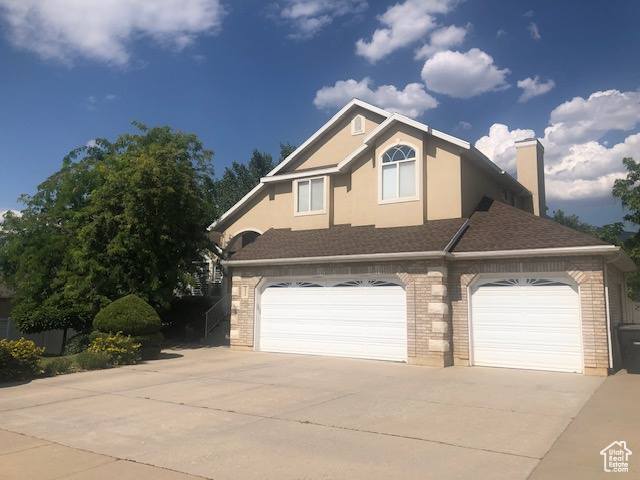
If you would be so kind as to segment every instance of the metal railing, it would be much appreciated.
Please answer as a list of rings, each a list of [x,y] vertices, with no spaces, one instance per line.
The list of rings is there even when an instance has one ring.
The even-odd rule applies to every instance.
[[[221,322],[230,316],[231,310],[231,295],[225,295],[208,310],[205,314],[205,338],[209,335],[214,328]]]

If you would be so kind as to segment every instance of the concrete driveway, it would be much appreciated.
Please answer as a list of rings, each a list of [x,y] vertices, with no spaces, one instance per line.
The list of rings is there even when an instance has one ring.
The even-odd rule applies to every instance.
[[[220,347],[169,350],[163,359],[140,365],[36,380],[26,384],[0,388],[0,428],[89,452],[214,479],[389,478],[441,478],[526,479],[604,379],[567,374],[500,369],[455,367],[439,369],[363,360],[232,351]]]

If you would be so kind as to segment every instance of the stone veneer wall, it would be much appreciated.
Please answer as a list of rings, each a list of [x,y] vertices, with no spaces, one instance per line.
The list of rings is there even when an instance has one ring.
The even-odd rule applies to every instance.
[[[376,263],[309,265],[234,268],[232,274],[232,300],[230,337],[232,349],[254,349],[254,337],[256,289],[263,278],[273,280],[294,278],[307,279],[318,277],[330,277],[357,278],[364,275],[379,278],[397,278],[404,286],[407,296],[407,320],[408,362],[414,364],[438,366],[447,366],[453,364],[451,315],[448,291],[448,271],[442,262],[430,261],[410,261],[406,262],[382,262]]]
[[[582,322],[583,349],[585,373],[595,375],[606,375],[609,367],[603,268],[605,263],[601,257],[571,257],[492,260],[454,261],[450,265],[450,292],[452,311],[454,364],[459,365],[469,365],[469,352],[468,287],[479,274],[502,275],[530,273],[564,274],[573,279],[579,286]]]
[[[603,270],[605,261],[599,257],[580,256],[563,258],[455,261],[451,262],[421,261],[259,267],[234,268],[232,275],[231,346],[235,349],[254,350],[254,335],[256,290],[263,278],[273,280],[295,278],[333,277],[354,278],[365,276],[381,278],[398,278],[404,285],[407,296],[407,319],[408,363],[435,366],[469,365],[468,287],[478,275],[502,275],[528,273],[564,274],[573,279],[579,286],[582,321],[584,364],[586,374],[606,375],[609,364]],[[620,304],[620,300],[615,298],[612,285],[623,281],[620,271],[609,265],[610,303]],[[627,314],[617,309],[616,320]]]

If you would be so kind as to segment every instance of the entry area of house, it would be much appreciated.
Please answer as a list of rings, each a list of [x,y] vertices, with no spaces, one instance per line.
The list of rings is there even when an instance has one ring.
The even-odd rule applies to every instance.
[[[399,361],[407,361],[407,331],[406,292],[397,280],[381,279],[342,279],[324,280],[316,279],[269,282],[260,290],[256,330],[256,343],[258,351],[294,353]]]

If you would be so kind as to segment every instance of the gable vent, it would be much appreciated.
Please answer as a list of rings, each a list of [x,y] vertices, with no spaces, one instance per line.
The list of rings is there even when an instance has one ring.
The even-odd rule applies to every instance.
[[[365,119],[363,115],[356,115],[353,119],[351,123],[351,133],[352,135],[356,135],[365,133]]]

